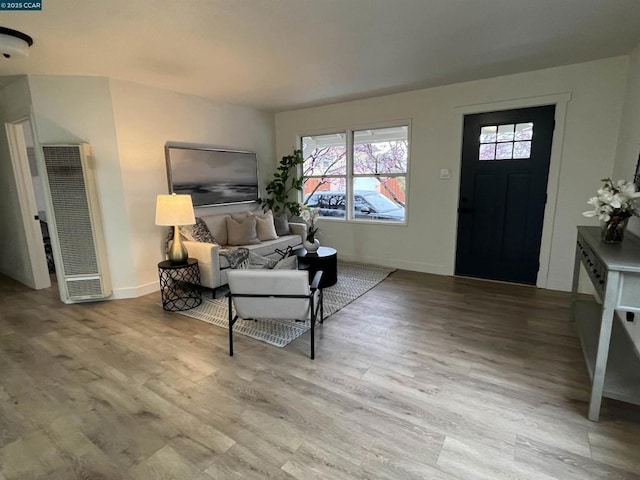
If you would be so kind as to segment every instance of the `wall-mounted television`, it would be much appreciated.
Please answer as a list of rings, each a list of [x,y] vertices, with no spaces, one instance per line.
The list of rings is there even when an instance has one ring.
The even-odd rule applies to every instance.
[[[254,152],[230,150],[204,147],[166,145],[165,150],[169,189],[170,193],[191,195],[194,206],[222,205],[238,203],[257,202],[259,193],[258,182],[257,156]]]

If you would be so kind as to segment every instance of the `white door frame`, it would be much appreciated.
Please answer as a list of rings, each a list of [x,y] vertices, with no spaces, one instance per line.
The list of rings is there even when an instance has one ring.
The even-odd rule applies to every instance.
[[[462,139],[464,115],[471,114],[555,104],[555,128],[553,136],[548,178],[547,183],[547,202],[545,208],[539,261],[540,265],[536,283],[537,288],[554,288],[550,283],[549,274],[554,224],[556,216],[556,212],[564,139],[565,123],[567,111],[567,105],[571,99],[571,93],[560,93],[527,98],[460,106],[455,109],[459,117],[459,127],[460,131],[459,138]],[[454,254],[451,271],[455,270],[455,256]],[[460,163],[462,155],[462,140],[460,144]],[[461,172],[461,162],[458,166],[458,172]]]
[[[21,212],[34,282],[30,287],[36,289],[50,288],[51,284],[44,247],[36,200],[23,129],[21,124],[26,121],[32,124],[30,116],[10,123],[4,123],[8,142],[18,198]]]

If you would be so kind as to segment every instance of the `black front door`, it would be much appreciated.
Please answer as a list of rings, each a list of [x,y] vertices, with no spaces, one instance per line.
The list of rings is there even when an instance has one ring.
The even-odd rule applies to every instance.
[[[547,106],[469,115],[464,118],[461,179],[458,214],[458,230],[455,274],[461,275],[535,285],[539,264],[539,258],[554,121],[555,106]]]

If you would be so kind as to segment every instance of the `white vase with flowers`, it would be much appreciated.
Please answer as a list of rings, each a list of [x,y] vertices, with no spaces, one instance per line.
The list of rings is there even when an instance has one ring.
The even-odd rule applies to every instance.
[[[312,208],[306,205],[301,205],[301,217],[307,226],[307,233],[306,237],[303,241],[304,248],[310,253],[316,253],[320,245],[319,239],[316,237],[319,229],[317,223],[320,211],[319,208]]]
[[[603,242],[608,243],[618,243],[622,242],[629,217],[639,214],[640,191],[638,192],[634,183],[624,180],[619,180],[615,182],[610,178],[601,180],[604,182],[604,186],[597,190],[597,195],[589,199],[587,203],[595,208],[582,214],[587,217],[597,217],[601,222],[602,232],[601,237]]]

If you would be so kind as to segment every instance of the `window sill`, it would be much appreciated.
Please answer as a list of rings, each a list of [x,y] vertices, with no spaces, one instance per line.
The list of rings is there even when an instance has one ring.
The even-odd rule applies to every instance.
[[[370,225],[380,225],[396,227],[407,227],[409,223],[405,220],[404,222],[395,222],[380,220],[348,219],[350,220],[340,218],[324,217],[319,217],[318,221],[324,222],[353,224]]]

